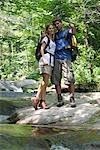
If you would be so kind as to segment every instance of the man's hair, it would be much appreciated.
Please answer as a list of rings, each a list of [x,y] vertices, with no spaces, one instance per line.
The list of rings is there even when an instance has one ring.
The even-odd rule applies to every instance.
[[[57,16],[55,16],[53,23],[54,26],[55,24],[55,22],[58,21],[62,23],[61,19]]]

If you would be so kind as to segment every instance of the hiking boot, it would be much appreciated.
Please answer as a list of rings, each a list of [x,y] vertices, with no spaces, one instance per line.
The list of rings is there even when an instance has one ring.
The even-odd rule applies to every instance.
[[[70,103],[71,107],[76,107],[76,105],[74,97],[72,97],[74,96],[70,97]]]
[[[63,96],[62,98],[61,94],[58,95],[58,100],[57,107],[60,107],[64,105]]]

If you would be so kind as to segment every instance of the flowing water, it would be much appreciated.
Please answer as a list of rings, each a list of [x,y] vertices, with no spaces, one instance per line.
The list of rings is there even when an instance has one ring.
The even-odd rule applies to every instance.
[[[29,125],[22,125],[2,124],[0,127],[0,150],[68,150],[66,149],[73,150],[99,150],[100,148],[100,130],[64,130],[53,128],[35,128]]]
[[[16,99],[1,98],[0,101],[0,126],[0,150],[100,150],[100,129],[90,129],[84,128],[84,129],[76,127],[72,128],[67,128],[69,127],[65,126],[65,129],[59,127],[59,128],[52,126],[45,127],[42,126],[38,127],[30,125],[26,125],[10,124],[6,119],[7,117],[18,109],[24,107],[31,106],[31,102],[30,101],[26,101],[23,99]]]

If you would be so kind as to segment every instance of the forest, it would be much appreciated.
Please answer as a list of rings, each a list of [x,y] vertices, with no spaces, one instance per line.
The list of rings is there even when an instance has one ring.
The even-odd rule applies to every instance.
[[[39,80],[40,78],[38,66],[38,63],[35,58],[35,51],[37,44],[39,40],[41,31],[44,31],[46,25],[52,22],[55,16],[59,16],[63,21],[64,27],[67,28],[68,26],[68,21],[73,22],[77,30],[76,34],[78,45],[78,50],[79,52],[77,58],[73,63],[73,67],[75,75],[76,80],[76,84],[93,84],[100,85],[100,1],[96,0],[1,0],[0,3],[0,80],[18,80],[23,77],[27,79],[32,79]]]

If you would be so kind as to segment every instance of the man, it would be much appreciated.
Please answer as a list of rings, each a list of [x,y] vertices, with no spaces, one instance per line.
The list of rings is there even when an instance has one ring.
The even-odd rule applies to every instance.
[[[60,107],[64,105],[63,99],[61,93],[61,84],[62,72],[64,76],[64,83],[66,86],[67,84],[69,89],[70,95],[70,99],[69,97],[71,107],[76,107],[75,99],[74,97],[74,93],[75,89],[74,84],[75,81],[74,76],[72,69],[71,60],[71,38],[74,32],[75,34],[76,30],[73,24],[69,23],[70,29],[66,30],[63,29],[63,25],[61,20],[60,20],[57,16],[53,22],[54,26],[56,27],[57,31],[55,35],[56,48],[55,57],[55,64],[54,68],[53,79],[55,86],[57,94],[58,101],[57,106]]]

